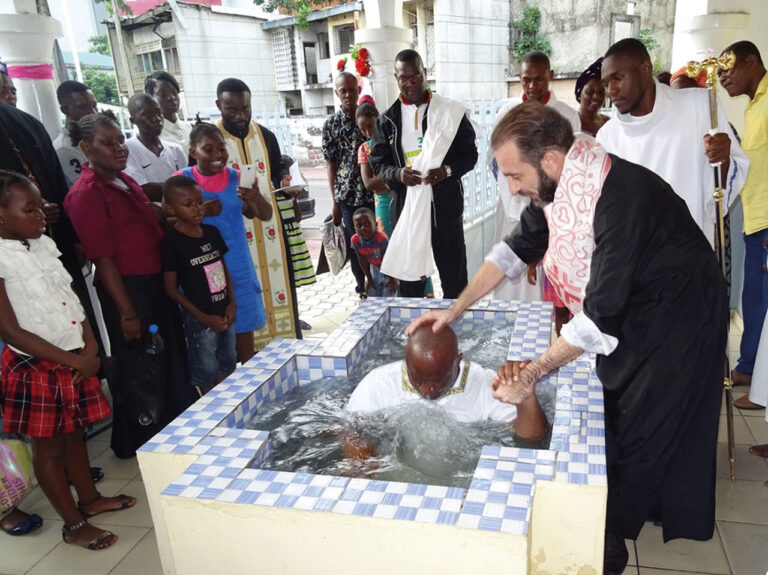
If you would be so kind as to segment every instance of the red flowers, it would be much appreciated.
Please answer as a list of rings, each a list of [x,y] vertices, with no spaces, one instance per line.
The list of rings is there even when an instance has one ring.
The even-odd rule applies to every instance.
[[[359,77],[366,77],[370,75],[372,69],[370,61],[370,54],[367,48],[358,45],[354,45],[350,50],[349,57],[344,57],[337,62],[337,70],[341,72],[346,70],[346,66],[350,57],[355,61],[355,69]]]
[[[368,50],[364,47],[358,45],[354,45],[350,52],[351,57],[355,60],[355,67],[357,74],[361,77],[367,77],[371,72],[371,66],[369,58],[370,55]]]
[[[264,170],[265,168],[265,164],[259,160],[258,165],[259,170]]]
[[[367,59],[359,58],[355,60],[355,65],[357,73],[362,77],[365,77],[369,75],[371,71],[371,68],[369,64]]]

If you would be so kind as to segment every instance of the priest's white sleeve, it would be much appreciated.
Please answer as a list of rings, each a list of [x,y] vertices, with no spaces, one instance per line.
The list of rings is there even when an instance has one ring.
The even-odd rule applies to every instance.
[[[504,274],[510,279],[514,279],[527,269],[527,264],[520,259],[506,242],[500,241],[494,245],[489,253],[485,256],[484,261],[492,263],[501,269]]]
[[[594,322],[585,315],[583,311],[577,314],[566,324],[562,327],[560,335],[570,344],[581,348],[586,351],[607,356],[611,354],[616,348],[618,344],[618,339],[610,335],[601,332]]]

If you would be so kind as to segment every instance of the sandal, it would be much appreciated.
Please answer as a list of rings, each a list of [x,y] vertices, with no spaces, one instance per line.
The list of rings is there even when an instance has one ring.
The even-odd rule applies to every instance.
[[[80,546],[89,550],[102,550],[110,547],[117,542],[116,538],[110,543],[106,545],[101,545],[107,540],[116,536],[110,531],[106,530],[102,530],[100,535],[92,539],[85,545],[72,541],[67,541],[66,535],[78,531],[87,525],[88,525],[87,521],[84,519],[79,522],[70,526],[62,526],[62,538],[65,543]]]
[[[83,504],[78,504],[78,509],[85,519],[90,518],[104,513],[118,511],[133,507],[136,503],[136,498],[124,494],[120,494],[116,496],[120,501],[120,507],[105,510],[94,513],[88,513],[83,507],[89,507],[100,499],[104,499],[105,497],[100,495],[98,498],[84,506]]]
[[[6,533],[13,536],[23,536],[39,529],[43,525],[43,520],[38,514],[29,514],[23,519],[19,521],[11,528],[5,528],[0,525],[0,529]]]

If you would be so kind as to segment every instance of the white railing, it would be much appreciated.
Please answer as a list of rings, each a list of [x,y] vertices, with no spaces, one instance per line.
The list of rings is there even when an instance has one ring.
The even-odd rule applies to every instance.
[[[281,110],[279,107],[275,107],[271,113],[263,109],[261,115],[252,118],[258,123],[264,126],[275,134],[279,144],[281,152],[286,155],[294,157],[293,144],[290,123],[286,115],[285,110]]]
[[[497,197],[497,185],[489,166],[490,148],[490,140],[497,112],[504,103],[503,101],[474,101],[469,103],[470,117],[476,132],[476,143],[478,151],[478,160],[474,169],[463,177],[465,199],[464,222],[468,225],[493,213]],[[270,112],[264,109],[260,115],[254,119],[272,131],[276,136],[282,152],[293,157],[293,143],[290,122],[284,110],[276,107]]]
[[[496,115],[500,107],[504,105],[505,101],[473,101],[468,104],[470,117],[476,132],[476,144],[478,152],[478,160],[473,171],[466,174],[463,178],[465,201],[464,219],[466,224],[472,222],[479,218],[484,218],[494,211],[497,198],[497,185],[490,168],[489,161],[491,154],[490,141]]]

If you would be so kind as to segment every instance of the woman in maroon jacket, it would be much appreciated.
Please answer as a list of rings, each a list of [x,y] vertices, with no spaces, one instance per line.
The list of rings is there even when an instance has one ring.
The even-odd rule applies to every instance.
[[[65,201],[64,206],[90,259],[96,265],[95,282],[109,336],[112,354],[108,369],[108,380],[114,403],[112,450],[121,458],[133,457],[137,449],[194,400],[186,366],[186,350],[177,308],[166,297],[163,289],[161,243],[164,233],[160,211],[151,204],[139,185],[124,172],[128,155],[123,133],[113,117],[105,114],[94,114],[82,118],[72,130],[73,141],[78,142],[88,159]],[[158,384],[163,385],[164,409],[156,406],[148,412],[136,404],[140,400],[128,388],[138,369],[131,369],[135,364],[135,351],[144,340],[143,349],[148,343],[148,329],[151,324],[157,325],[164,344],[164,361],[160,364],[165,375]]]

